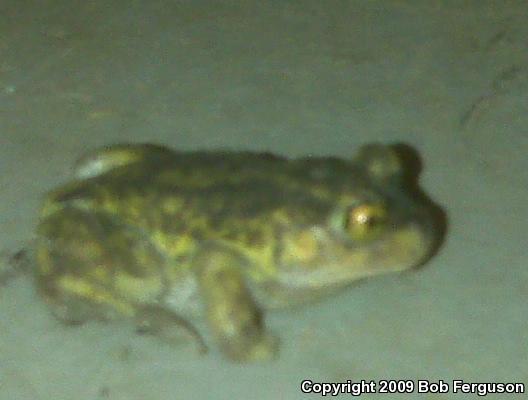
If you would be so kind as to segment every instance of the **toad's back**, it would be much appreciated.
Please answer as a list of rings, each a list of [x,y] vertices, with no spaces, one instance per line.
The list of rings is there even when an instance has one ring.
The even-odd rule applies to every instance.
[[[346,187],[350,193],[363,187],[377,188],[362,177],[363,172],[350,162],[329,158],[290,160],[270,154],[252,153],[173,153],[169,157],[164,153],[159,158],[151,158],[111,169],[88,179],[77,180],[49,194],[42,216],[56,212],[58,208],[71,207],[112,215],[128,225],[148,230],[166,238],[158,238],[163,251],[176,257],[186,247],[174,242],[194,243],[201,240],[222,239],[243,247],[259,249],[276,239],[278,225],[304,225],[324,222],[331,208],[335,207],[339,197]]]

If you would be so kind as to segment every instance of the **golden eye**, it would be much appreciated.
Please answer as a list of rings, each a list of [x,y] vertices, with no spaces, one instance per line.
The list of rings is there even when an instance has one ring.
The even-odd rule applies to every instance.
[[[355,240],[371,240],[380,234],[386,225],[387,219],[387,210],[385,206],[381,204],[362,204],[346,210],[344,228],[350,237]]]

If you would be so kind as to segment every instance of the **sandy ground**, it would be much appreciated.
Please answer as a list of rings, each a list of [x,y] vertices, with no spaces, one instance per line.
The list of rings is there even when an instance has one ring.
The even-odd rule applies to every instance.
[[[404,142],[416,147],[424,160],[423,187],[448,213],[450,226],[443,249],[426,267],[415,273],[374,279],[316,305],[270,316],[269,323],[282,339],[281,357],[273,364],[246,366],[231,365],[214,354],[201,358],[190,344],[175,349],[117,326],[90,324],[77,329],[65,328],[52,319],[26,279],[16,279],[0,291],[0,399],[120,399],[281,399],[318,398],[300,393],[300,380],[335,382],[378,379],[463,379],[469,382],[528,382],[528,321],[526,311],[528,280],[526,234],[528,176],[528,6],[526,1],[226,1],[3,1],[0,6],[0,201],[1,248],[16,249],[32,236],[40,197],[47,189],[67,179],[71,162],[87,148],[120,141],[152,141],[183,149],[249,149],[290,155],[325,154],[346,157],[365,141]],[[463,398],[450,393],[442,395],[414,395],[418,398]],[[392,398],[396,395],[373,395],[366,398]],[[491,395],[490,399],[515,397]]]

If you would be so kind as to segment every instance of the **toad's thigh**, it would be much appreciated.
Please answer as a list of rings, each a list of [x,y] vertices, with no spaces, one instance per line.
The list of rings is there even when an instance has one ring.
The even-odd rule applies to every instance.
[[[164,292],[164,260],[162,256],[152,244],[144,232],[119,222],[113,216],[70,208],[63,208],[43,219],[39,225],[36,249],[36,278],[38,288],[57,316],[65,321],[78,322],[93,318],[109,319],[119,316],[134,316],[138,305],[154,303]]]

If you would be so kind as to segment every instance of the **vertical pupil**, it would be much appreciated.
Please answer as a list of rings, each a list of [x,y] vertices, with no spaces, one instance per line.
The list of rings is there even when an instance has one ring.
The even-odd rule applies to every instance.
[[[365,223],[370,227],[375,225],[377,223],[377,219],[374,215],[370,214],[371,215],[367,215],[365,219],[366,219]]]

